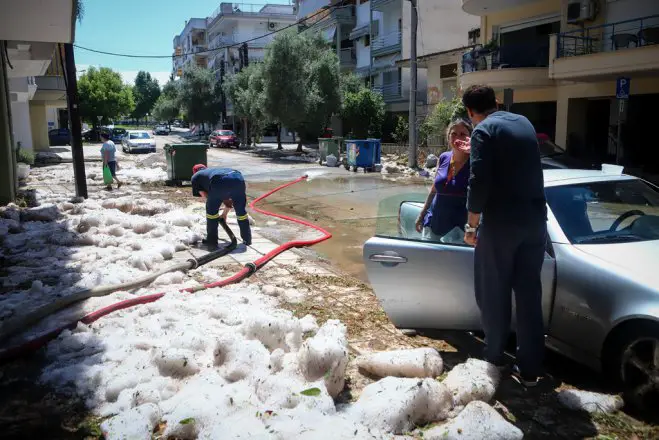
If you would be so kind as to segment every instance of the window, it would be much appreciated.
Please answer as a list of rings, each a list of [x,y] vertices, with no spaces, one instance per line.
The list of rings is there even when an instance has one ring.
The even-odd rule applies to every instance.
[[[570,241],[576,244],[599,244],[659,240],[659,192],[653,187],[640,180],[622,180],[616,181],[598,182],[546,188],[547,201],[562,230]]]
[[[134,133],[130,133],[129,138],[130,139],[149,139],[151,138],[149,134],[146,132],[138,132]]]
[[[457,76],[457,71],[458,67],[456,62],[451,64],[441,65],[440,68],[440,77],[441,79],[448,78],[452,78]]]

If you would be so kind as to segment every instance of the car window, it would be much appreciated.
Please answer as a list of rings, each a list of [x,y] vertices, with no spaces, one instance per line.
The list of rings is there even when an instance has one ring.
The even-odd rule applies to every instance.
[[[130,133],[129,138],[130,139],[149,139],[151,138],[149,134],[146,132],[140,132],[136,133]]]
[[[113,132],[114,135],[124,135],[128,132],[124,129],[114,129]]]
[[[232,136],[234,133],[230,130],[220,130],[219,133],[220,136]]]
[[[573,244],[591,244],[659,240],[659,193],[656,188],[640,180],[628,180],[599,182],[546,188],[546,195],[549,206],[566,236]]]

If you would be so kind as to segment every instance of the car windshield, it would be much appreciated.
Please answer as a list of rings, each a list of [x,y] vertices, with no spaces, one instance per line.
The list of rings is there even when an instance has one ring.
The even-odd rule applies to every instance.
[[[549,157],[565,153],[565,149],[561,147],[556,144],[547,136],[542,134],[538,134],[537,138],[541,156],[545,157]]]
[[[235,134],[230,130],[220,130],[218,133],[219,136],[231,136]]]
[[[124,129],[114,129],[113,132],[114,135],[125,135],[127,131]]]
[[[150,137],[148,133],[146,132],[139,132],[137,133],[130,133],[130,139],[150,139]]]
[[[550,187],[545,190],[549,206],[568,239],[575,244],[599,244],[659,240],[659,191],[654,187],[640,180],[628,180],[610,181]]]

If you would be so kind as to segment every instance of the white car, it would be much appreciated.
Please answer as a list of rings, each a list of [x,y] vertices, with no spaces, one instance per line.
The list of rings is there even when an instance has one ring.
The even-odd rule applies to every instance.
[[[147,131],[141,130],[129,130],[123,138],[122,143],[122,149],[124,153],[142,152],[151,153],[156,152],[156,141]]]

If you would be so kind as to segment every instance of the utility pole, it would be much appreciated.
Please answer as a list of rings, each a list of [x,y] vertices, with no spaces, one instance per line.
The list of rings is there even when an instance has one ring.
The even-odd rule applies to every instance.
[[[410,168],[417,168],[417,140],[416,136],[417,132],[416,127],[416,105],[417,83],[417,33],[418,21],[417,0],[409,0],[411,4],[410,53],[410,70],[409,125],[409,141],[408,164]]]
[[[71,133],[71,145],[74,170],[74,175],[76,192],[76,196],[86,198],[88,197],[84,160],[81,123],[80,115],[74,54],[73,45],[70,43],[64,43],[64,50],[65,73],[69,122]]]

